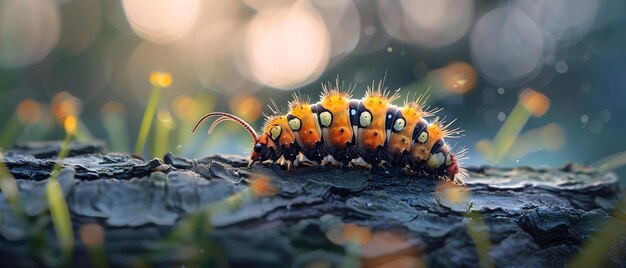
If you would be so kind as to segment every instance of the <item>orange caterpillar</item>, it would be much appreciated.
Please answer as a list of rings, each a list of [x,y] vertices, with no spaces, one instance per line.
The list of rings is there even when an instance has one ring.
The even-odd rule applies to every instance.
[[[193,131],[207,118],[217,117],[209,129],[209,133],[222,121],[235,121],[247,130],[254,142],[249,163],[268,161],[286,163],[289,170],[300,154],[310,161],[320,163],[324,160],[338,162],[347,167],[355,159],[361,159],[373,167],[389,166],[403,168],[423,174],[431,174],[459,185],[464,185],[468,176],[466,171],[459,167],[459,161],[464,158],[465,148],[453,154],[443,138],[455,138],[461,132],[458,128],[450,129],[451,122],[447,124],[437,116],[430,124],[425,118],[431,116],[439,110],[425,108],[426,97],[421,96],[412,101],[407,100],[401,108],[390,103],[400,97],[397,92],[391,96],[380,81],[377,87],[374,83],[368,87],[367,94],[361,99],[350,99],[353,87],[346,91],[341,91],[338,79],[335,85],[322,85],[323,91],[320,102],[312,103],[297,96],[289,104],[289,111],[286,115],[279,113],[274,102],[273,115],[266,117],[263,133],[259,136],[250,125],[240,118],[230,114],[218,112],[206,114],[198,121]]]

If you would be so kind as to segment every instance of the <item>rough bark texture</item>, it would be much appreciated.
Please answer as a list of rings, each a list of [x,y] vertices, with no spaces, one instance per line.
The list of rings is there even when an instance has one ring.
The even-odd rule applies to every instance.
[[[123,154],[105,154],[102,144],[72,144],[70,157],[59,161],[55,156],[60,148],[57,143],[20,144],[15,151],[4,152],[4,161],[17,181],[27,217],[18,217],[1,194],[0,199],[0,256],[14,264],[46,263],[46,255],[57,250],[52,229],[47,216],[48,206],[45,197],[45,184],[55,162],[65,167],[58,178],[71,212],[76,242],[74,265],[89,264],[85,247],[77,237],[85,223],[99,223],[105,230],[105,248],[109,261],[115,265],[129,265],[144,261],[168,264],[184,261],[187,255],[177,251],[159,252],[164,240],[187,215],[245,189],[250,176],[258,172],[272,177],[279,194],[243,204],[238,210],[212,217],[210,221],[214,229],[207,234],[211,246],[182,244],[178,248],[220,257],[232,266],[303,266],[313,262],[330,264],[335,267],[355,259],[366,265],[376,265],[395,260],[430,266],[475,266],[486,263],[490,257],[497,266],[563,266],[578,254],[585,254],[580,245],[607,224],[620,224],[609,213],[616,207],[622,194],[617,177],[612,174],[601,174],[587,167],[570,164],[556,169],[472,167],[467,189],[446,187],[440,181],[403,174],[374,174],[362,169],[346,171],[335,168],[310,167],[287,171],[271,166],[256,165],[249,170],[244,159],[232,156],[214,156],[197,160],[187,159],[168,154],[164,158],[145,161]],[[616,234],[606,255],[606,265],[625,266],[626,238]],[[350,231],[359,232],[365,229],[370,236],[360,239],[362,246],[336,240]],[[37,247],[33,246],[33,237],[43,225],[44,235]],[[481,258],[476,245],[485,245],[489,255]]]

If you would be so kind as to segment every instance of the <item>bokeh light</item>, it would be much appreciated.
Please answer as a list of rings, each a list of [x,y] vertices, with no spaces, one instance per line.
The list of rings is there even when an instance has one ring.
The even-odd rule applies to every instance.
[[[123,5],[128,21],[135,33],[147,40],[159,43],[167,43],[178,39],[182,37],[190,30],[197,18],[200,5],[199,0],[176,1],[177,0],[123,0]]]
[[[544,151],[557,151],[565,145],[566,139],[565,129],[558,124],[552,123],[545,126],[527,131],[520,136],[511,147],[509,155],[506,156],[508,160],[520,159],[532,153]]]
[[[198,103],[191,97],[187,95],[181,95],[177,97],[172,101],[172,108],[176,116],[185,120],[194,120],[198,118],[194,118],[200,113],[200,108]]]
[[[122,103],[115,101],[108,101],[102,106],[100,110],[103,115],[114,113],[122,114],[126,114],[127,112],[126,108],[125,107]]]
[[[490,11],[484,15],[477,21],[471,34],[470,42],[472,59],[479,72],[489,81],[497,85],[508,86],[517,86],[531,81],[538,73],[543,65],[544,47],[544,34],[541,28],[527,15],[523,12],[510,7],[501,7]]]
[[[469,29],[474,16],[474,2],[469,0],[441,0],[437,1],[421,0],[403,0],[399,1],[387,0],[382,1],[378,1],[378,7],[382,22],[390,35],[400,40],[431,48],[435,48],[448,45],[457,41],[465,35]]]
[[[361,246],[365,245],[371,240],[372,236],[372,232],[368,227],[364,226],[360,226],[353,223],[338,223],[333,225],[328,229],[326,233],[326,237],[332,242],[338,245],[346,245],[351,244]]]
[[[261,116],[262,110],[262,103],[256,96],[247,94],[238,94],[230,98],[229,105],[232,112],[236,115],[249,122],[253,122],[257,120]]]
[[[370,2],[364,1],[354,1],[355,4],[360,16],[360,23],[361,25],[359,41],[354,51],[357,54],[368,54],[386,48],[391,41],[391,37],[384,27],[379,15],[379,11],[376,5],[372,5]]]
[[[330,34],[331,46],[330,57],[345,56],[355,48],[359,41],[361,29],[361,24],[359,14],[355,4],[352,0],[320,0],[311,2],[319,11]]]
[[[618,117],[626,112],[620,102],[624,98],[622,70],[626,53],[626,2],[614,0],[588,1],[584,0],[524,1],[401,0],[397,1],[315,0],[154,1],[52,0],[5,0],[0,2],[0,125],[16,127],[6,147],[17,140],[50,139],[60,136],[63,123],[68,114],[77,116],[79,137],[93,128],[96,139],[107,139],[113,149],[111,136],[135,135],[152,86],[149,79],[151,72],[168,72],[175,79],[152,83],[161,86],[168,84],[176,90],[164,90],[157,108],[170,108],[176,128],[172,130],[172,152],[190,157],[200,157],[210,153],[241,153],[238,146],[217,147],[200,135],[190,136],[189,128],[201,114],[212,111],[234,112],[259,127],[270,96],[284,109],[292,95],[272,89],[296,90],[316,102],[320,84],[339,77],[349,83],[357,83],[354,96],[361,97],[366,85],[386,74],[389,89],[401,88],[401,94],[430,92],[429,106],[446,108],[442,114],[458,118],[467,134],[455,143],[469,145],[487,141],[494,151],[506,152],[500,164],[512,164],[508,156],[516,154],[518,142],[508,143],[491,140],[498,129],[519,134],[518,139],[523,141],[531,131],[557,123],[568,142],[601,138],[599,145],[581,142],[569,147],[538,133],[534,138],[547,140],[558,149],[525,154],[520,163],[557,165],[566,160],[587,162],[612,154],[625,125]],[[109,101],[123,103],[127,113],[103,112],[96,110]],[[52,100],[52,113],[47,113],[49,100],[60,90],[72,95],[69,101]],[[134,142],[129,139],[114,146],[124,152]],[[40,119],[35,120],[36,110],[30,101],[19,103],[24,100],[39,102]],[[482,165],[483,158],[471,157],[468,164]],[[515,94],[529,87],[540,94]],[[214,140],[225,133],[215,132]],[[153,144],[150,135],[146,144]]]
[[[139,103],[146,104],[148,100],[148,95],[153,81],[150,81],[150,77],[153,72],[164,74],[166,72],[171,76],[176,88],[183,88],[188,85],[189,81],[194,79],[195,75],[189,71],[192,69],[191,63],[184,61],[181,52],[170,46],[145,41],[136,46],[126,64],[123,75],[127,77],[126,83],[124,86],[124,94],[127,94],[129,90]],[[163,85],[167,84],[167,76],[159,75],[153,78],[165,79]],[[168,95],[169,90],[163,92]]]
[[[173,122],[171,114],[168,109],[159,109],[157,112],[157,120],[165,124],[169,125]]]
[[[68,1],[61,5],[61,14],[63,18],[62,23],[62,29],[59,43],[59,47],[70,53],[79,53],[83,51],[92,43],[99,33],[102,22],[102,14],[101,5],[99,0],[82,0],[78,1]]]
[[[82,110],[82,102],[67,91],[63,91],[54,95],[52,99],[52,105],[51,107],[54,115],[58,122],[62,124],[67,116],[77,116]]]
[[[520,102],[523,106],[525,108],[535,116],[539,117],[545,114],[548,110],[550,106],[550,101],[547,96],[542,93],[537,91],[530,88],[526,88],[521,92],[520,97]]]
[[[591,31],[582,41],[585,47],[595,54],[605,58],[618,58],[626,55],[626,17],[623,11],[626,10],[626,2],[622,1],[607,0],[597,1],[599,6]],[[585,3],[586,5],[591,4],[596,4],[594,3]]]
[[[0,3],[0,66],[14,68],[28,66],[39,62],[45,58],[52,50],[59,40],[61,20],[56,2],[51,0],[5,0]]]
[[[250,190],[251,188],[253,194],[257,196],[270,196],[274,195],[278,193],[278,189],[272,184],[272,182],[271,178],[263,176],[257,176],[251,180],[250,186]]]
[[[436,191],[438,195],[444,198],[448,201],[457,204],[461,204],[465,202],[469,197],[469,190],[464,188],[460,188],[449,182],[439,182],[436,187]]]
[[[298,2],[292,5],[274,8],[262,9],[257,13],[248,26],[244,47],[245,54],[249,70],[253,78],[265,85],[281,89],[292,89],[318,78],[327,65],[330,53],[330,43],[329,34],[322,18],[318,12],[306,2]]]
[[[104,231],[102,227],[98,224],[94,223],[89,223],[84,225],[80,228],[79,235],[80,238],[87,247],[94,247],[101,246],[104,241]]]
[[[441,71],[441,79],[444,86],[447,90],[453,93],[458,94],[462,94],[467,92],[471,90],[475,87],[477,80],[476,72],[472,66],[464,62],[458,62],[450,64]]]
[[[20,121],[24,124],[33,124],[37,122],[41,119],[41,108],[39,103],[31,99],[27,99],[21,102],[20,102],[17,108],[16,113]]]
[[[533,0],[515,1],[515,7],[525,13],[537,23],[545,33],[555,40],[558,46],[569,46],[581,40],[591,30],[596,15],[602,0],[595,1],[579,0],[553,0],[549,1]]]
[[[135,147],[136,157],[163,157],[166,152],[195,161],[213,154],[246,154],[249,136],[235,123],[222,124],[210,135],[191,131],[198,119],[208,112],[229,112],[241,117],[259,131],[271,98],[285,114],[293,91],[316,103],[321,90],[319,85],[336,79],[355,84],[353,98],[361,98],[368,84],[384,77],[387,87],[407,97],[428,91],[427,106],[446,109],[437,114],[458,119],[456,125],[466,130],[460,138],[446,141],[451,147],[474,146],[463,166],[499,165],[560,166],[563,162],[590,163],[601,171],[613,171],[623,178],[626,156],[623,139],[626,90],[626,0],[531,0],[509,1],[444,0],[389,0],[369,1],[347,0],[118,0],[1,0],[0,9],[0,148],[9,151],[19,143],[61,139],[66,132],[83,144],[105,139],[108,150],[127,154]],[[434,259],[420,255],[424,241],[404,230],[382,230],[385,226],[369,226],[362,217],[352,217],[338,224],[326,215],[318,222],[334,252],[322,252],[332,257],[337,249],[363,267],[425,266]],[[251,182],[223,211],[229,213],[263,195],[277,194],[269,179]],[[466,209],[469,194],[447,183],[437,183],[434,199]],[[74,227],[86,246],[104,245],[104,225],[80,222]],[[474,217],[467,222],[467,234],[474,239],[481,264],[480,241],[491,241],[472,230],[478,220]],[[315,263],[330,266],[344,260],[333,257]],[[401,106],[403,98],[393,104]]]
[[[390,231],[385,231],[381,230],[379,231],[373,231],[369,240],[365,243],[361,249],[363,256],[367,258],[373,258],[385,255],[391,253],[395,253],[404,251],[409,254],[419,258],[418,252],[416,250],[412,250],[411,243],[407,237],[403,234],[398,232]]]

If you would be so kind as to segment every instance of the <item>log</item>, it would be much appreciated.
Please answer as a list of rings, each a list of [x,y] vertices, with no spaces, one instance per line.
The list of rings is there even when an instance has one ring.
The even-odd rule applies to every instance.
[[[142,160],[127,154],[107,153],[101,143],[71,145],[69,157],[58,160],[58,143],[26,143],[4,153],[3,160],[19,186],[25,217],[20,217],[7,202],[4,195],[0,195],[0,256],[8,266],[48,265],[59,249],[48,214],[45,186],[53,166],[58,163],[64,168],[58,178],[70,211],[76,243],[72,263],[79,266],[93,264],[89,239],[85,226],[99,226],[104,233],[102,244],[107,263],[116,266],[147,264],[227,264],[237,267],[261,266],[266,267],[325,265],[332,267],[358,265],[373,267],[382,265],[418,267],[427,266],[457,267],[462,266],[562,266],[577,260],[600,260],[597,265],[626,266],[626,239],[624,229],[624,192],[615,173],[601,173],[590,167],[568,163],[559,168],[542,168],[526,167],[510,168],[483,166],[469,168],[468,187],[459,187],[431,178],[423,178],[400,171],[382,171],[375,174],[363,168],[348,170],[332,167],[301,167],[287,172],[276,165],[256,165],[248,169],[246,160],[240,156],[217,155],[199,159],[188,159],[168,153],[161,159]],[[235,208],[216,210],[217,206],[249,189],[249,182],[259,176],[270,178],[276,194],[250,199],[240,198]],[[592,237],[608,228],[618,226],[617,232],[607,241],[598,241],[609,250],[596,257],[586,245],[597,246]],[[184,233],[188,226],[199,227],[202,232]]]

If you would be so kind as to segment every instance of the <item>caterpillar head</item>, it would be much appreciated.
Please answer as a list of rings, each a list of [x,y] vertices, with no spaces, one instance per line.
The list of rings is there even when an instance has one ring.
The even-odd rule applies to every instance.
[[[427,167],[433,171],[436,174],[446,180],[451,181],[459,185],[465,185],[465,180],[468,176],[466,171],[460,167],[459,158],[464,158],[465,156],[466,149],[462,149],[456,153],[451,152],[449,147],[440,139],[435,145],[428,158],[426,161]]]
[[[249,165],[251,165],[255,162],[262,162],[271,158],[273,151],[274,144],[267,133],[263,133],[259,138],[253,141],[253,145],[250,156],[250,161]]]
[[[264,127],[264,132],[262,136],[267,136],[274,144],[283,146],[286,148],[290,148],[295,142],[295,137],[286,116],[270,116],[266,117],[266,123]]]

